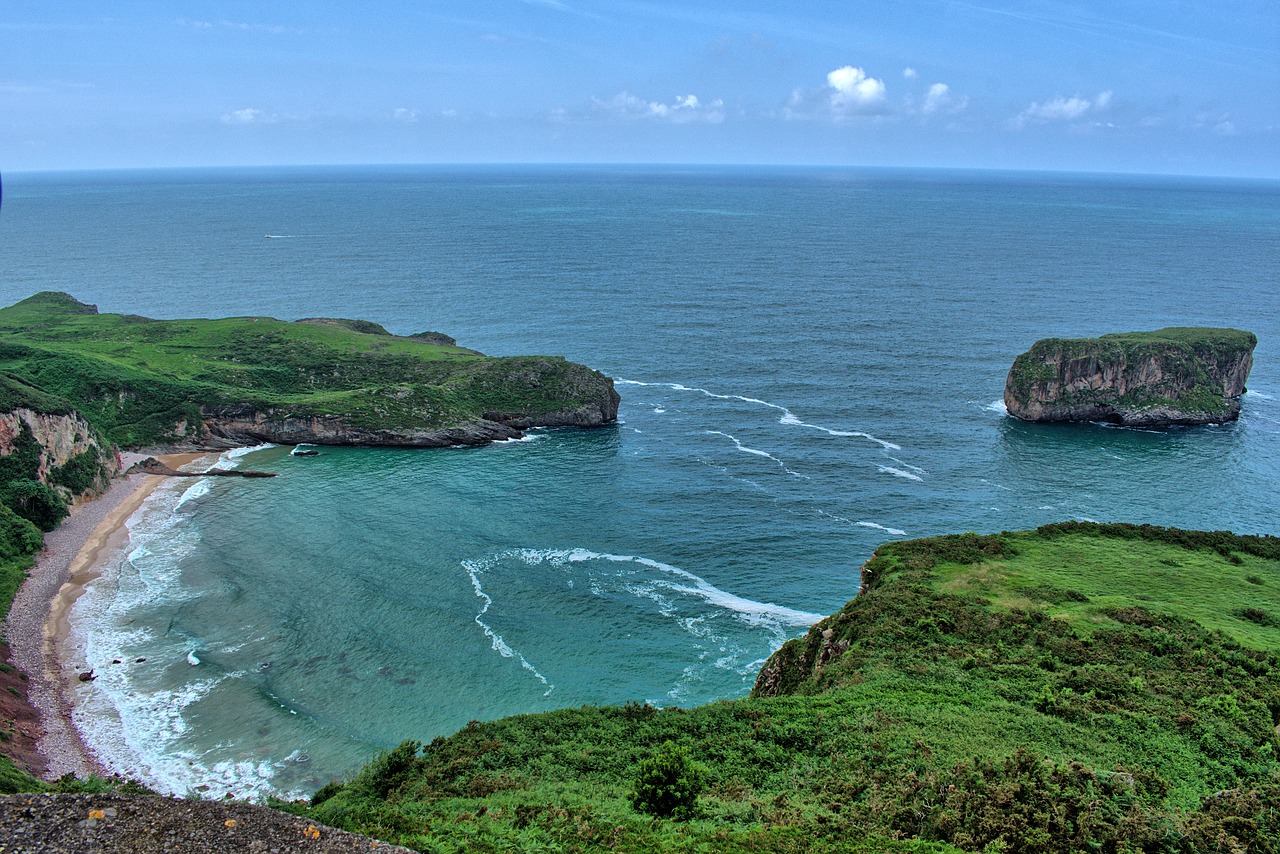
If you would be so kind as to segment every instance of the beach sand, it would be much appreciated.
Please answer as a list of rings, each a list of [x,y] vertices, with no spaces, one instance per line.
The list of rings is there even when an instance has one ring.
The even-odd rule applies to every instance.
[[[102,561],[128,544],[127,520],[165,479],[161,476],[136,474],[115,480],[109,490],[94,501],[77,506],[58,528],[45,535],[45,545],[13,602],[4,627],[14,663],[28,674],[28,699],[39,712],[44,733],[37,746],[47,765],[47,776],[51,779],[70,773],[79,776],[109,774],[86,747],[71,721],[74,690],[85,664],[67,659],[70,609],[88,583],[99,576]],[[208,455],[196,453],[156,457],[174,469]],[[137,460],[141,455],[126,455],[125,468]]]

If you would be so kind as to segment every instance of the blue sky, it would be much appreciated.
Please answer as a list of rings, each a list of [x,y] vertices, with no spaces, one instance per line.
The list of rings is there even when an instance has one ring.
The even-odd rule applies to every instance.
[[[1110,2],[944,2],[940,0],[813,2],[645,2],[641,0],[469,0],[272,3],[0,2],[0,170],[261,164],[554,162],[835,164],[1068,170],[1280,177],[1280,3],[1275,0],[1114,0]]]

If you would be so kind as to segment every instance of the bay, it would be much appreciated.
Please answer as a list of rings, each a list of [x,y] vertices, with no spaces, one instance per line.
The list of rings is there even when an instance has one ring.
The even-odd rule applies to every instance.
[[[132,521],[132,547],[76,606],[76,630],[92,665],[144,656],[156,664],[93,682],[76,720],[118,767],[169,791],[305,793],[404,738],[432,739],[476,719],[605,701],[689,705],[745,694],[764,656],[857,592],[858,567],[881,541],[960,531],[1018,529],[1074,517],[1275,534],[1280,500],[1280,237],[1280,193],[1275,183],[1141,177],[832,169],[556,167],[373,167],[7,175],[0,223],[0,296],[10,303],[43,289],[64,290],[103,309],[162,317],[246,315],[363,317],[403,334],[436,329],[488,354],[553,353],[584,362],[616,378],[623,399],[619,426],[595,431],[535,430],[527,441],[440,451],[330,449],[311,459],[265,448],[239,462],[282,473],[278,479],[167,486]],[[1170,326],[1232,325],[1260,336],[1241,421],[1228,426],[1157,431],[1022,424],[998,406],[1009,363],[1035,340]]]

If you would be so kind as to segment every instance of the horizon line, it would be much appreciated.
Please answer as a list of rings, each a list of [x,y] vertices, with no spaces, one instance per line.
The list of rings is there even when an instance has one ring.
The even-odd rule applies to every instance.
[[[847,163],[715,162],[615,161],[415,161],[365,162],[349,162],[236,164],[191,164],[185,165],[68,167],[0,170],[1,175],[68,175],[90,173],[172,172],[187,171],[232,171],[393,168],[414,169],[489,169],[493,168],[584,169],[707,169],[723,170],[744,169],[765,169],[802,171],[823,169],[874,172],[935,172],[1094,177],[1167,178],[1280,183],[1280,175],[1224,174],[1185,172],[1156,172],[1067,168],[918,165],[851,164]]]

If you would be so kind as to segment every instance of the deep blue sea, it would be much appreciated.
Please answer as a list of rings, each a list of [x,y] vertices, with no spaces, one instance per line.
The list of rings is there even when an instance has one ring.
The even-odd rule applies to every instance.
[[[637,701],[686,706],[746,694],[764,657],[856,594],[859,565],[886,539],[1022,528],[1065,519],[1117,520],[1280,534],[1280,184],[1192,179],[837,169],[404,168],[8,174],[0,223],[0,300],[8,304],[43,289],[64,290],[105,310],[165,317],[245,315],[364,317],[402,334],[436,329],[488,354],[558,353],[614,376],[623,399],[619,425],[594,431],[533,431],[527,440],[468,450],[330,450],[308,459],[271,447],[239,459],[279,479],[166,484],[130,522],[131,543],[75,606],[73,640],[102,678],[84,688],[76,721],[114,766],[169,792],[307,792],[405,738],[432,739],[478,719],[592,703]],[[1020,424],[998,405],[1009,363],[1036,339],[1167,327],[1224,324],[1254,331],[1260,339],[1241,421],[1227,426],[1160,431]]]

